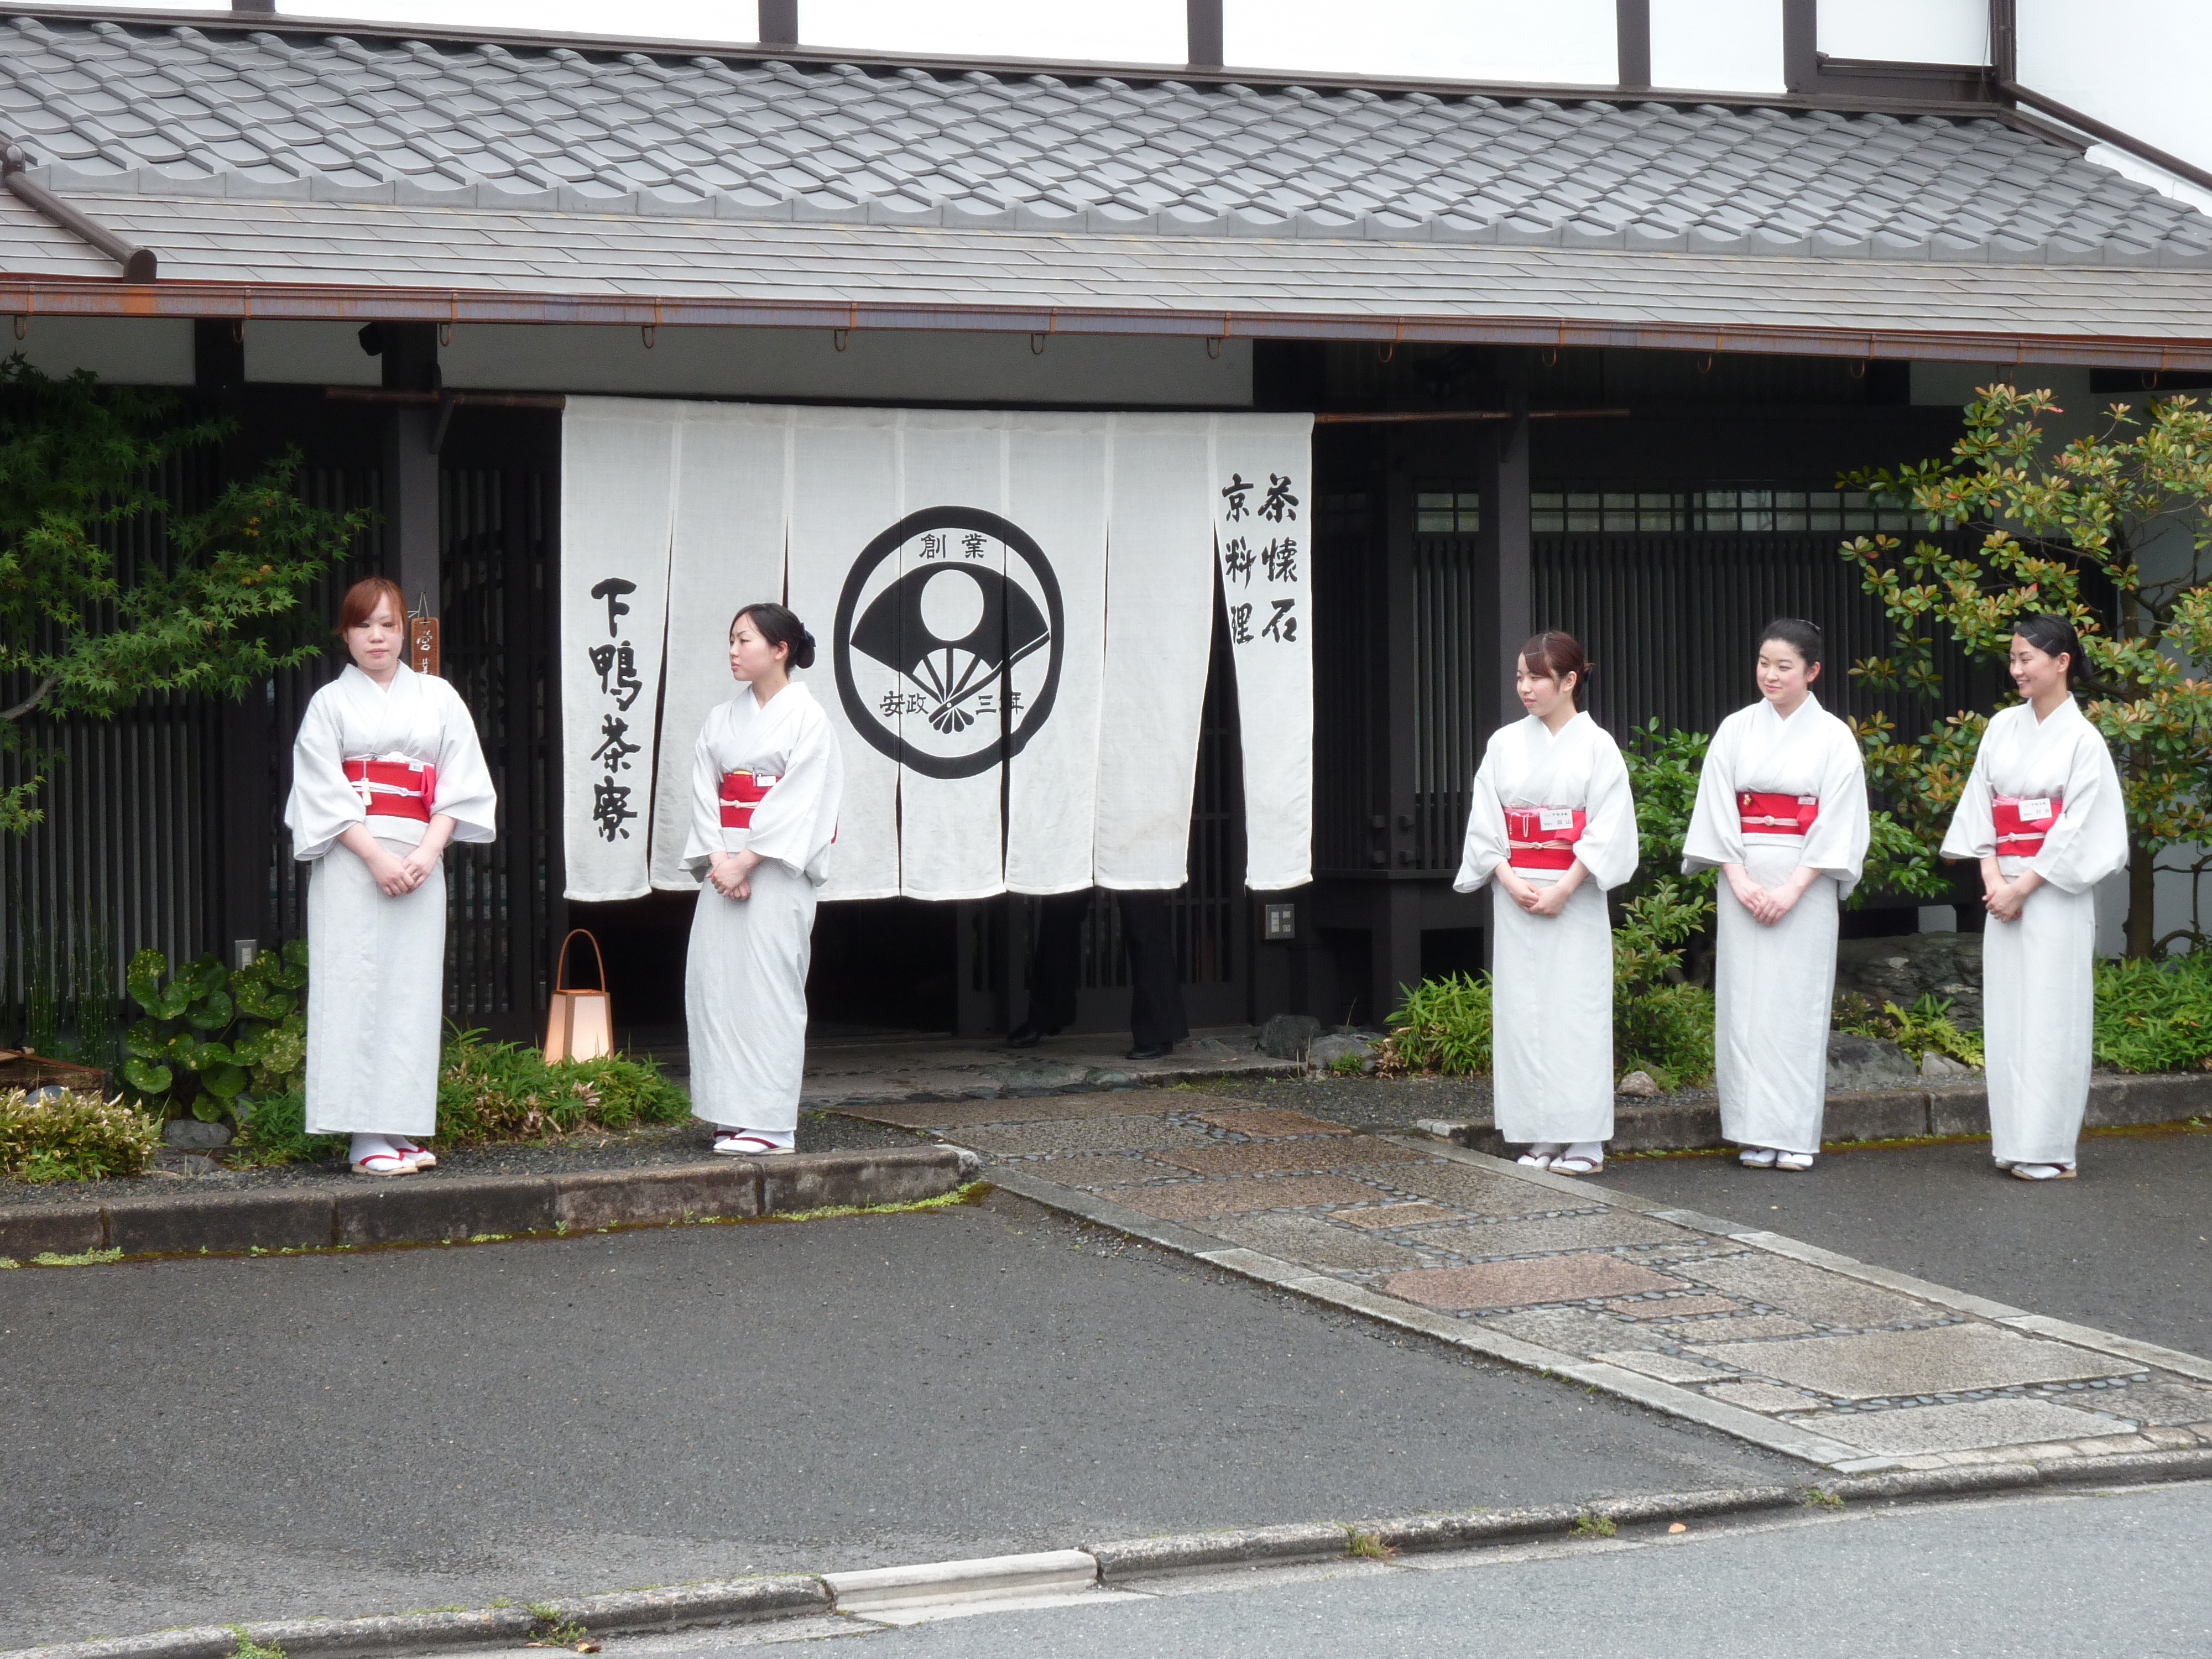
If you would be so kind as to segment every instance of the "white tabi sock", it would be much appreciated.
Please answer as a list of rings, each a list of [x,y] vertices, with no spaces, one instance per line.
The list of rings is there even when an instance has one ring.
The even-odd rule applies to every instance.
[[[351,1138],[349,1158],[351,1163],[357,1164],[368,1157],[381,1154],[397,1154],[391,1136],[380,1133],[355,1133]]]
[[[1604,1144],[1601,1142],[1583,1142],[1569,1145],[1563,1155],[1565,1158],[1585,1160],[1595,1164],[1601,1164],[1604,1161]]]
[[[738,1134],[758,1139],[777,1146],[788,1149],[795,1146],[795,1129],[767,1129],[728,1126],[717,1126],[717,1135]]]

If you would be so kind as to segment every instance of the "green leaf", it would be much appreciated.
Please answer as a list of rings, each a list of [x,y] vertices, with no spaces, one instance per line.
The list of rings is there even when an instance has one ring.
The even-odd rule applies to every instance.
[[[187,1016],[189,1024],[198,1030],[209,1032],[220,1031],[231,1024],[235,1012],[233,999],[225,990],[209,991],[194,1006]]]
[[[169,1067],[134,1058],[126,1060],[122,1069],[125,1079],[134,1089],[149,1097],[160,1096],[170,1089],[174,1078]]]
[[[159,1060],[169,1054],[173,1040],[160,1024],[150,1019],[142,1019],[132,1024],[126,1035],[126,1054],[148,1060]]]
[[[130,994],[150,1016],[163,1018],[161,994],[161,981],[167,973],[168,965],[166,957],[157,950],[146,948],[135,954],[128,969],[126,983]]]
[[[303,976],[308,969],[308,942],[303,938],[298,938],[286,942],[283,949],[283,959],[287,965],[297,969]],[[286,981],[290,988],[297,988],[290,981]],[[297,982],[304,983],[304,978]]]
[[[240,1066],[227,1063],[216,1065],[201,1074],[201,1081],[205,1090],[217,1099],[227,1102],[238,1095],[246,1085],[247,1074]]]

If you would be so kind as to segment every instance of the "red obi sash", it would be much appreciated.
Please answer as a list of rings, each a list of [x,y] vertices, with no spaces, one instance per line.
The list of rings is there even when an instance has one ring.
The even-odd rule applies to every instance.
[[[1819,814],[1819,799],[1817,796],[1740,791],[1738,798],[1741,832],[1748,835],[1802,836],[1808,836]]]
[[[353,759],[343,762],[343,772],[365,805],[367,815],[400,817],[427,823],[431,820],[436,790],[436,769],[429,763]]]
[[[1574,846],[1585,833],[1587,819],[1584,810],[1537,806],[1506,808],[1504,811],[1509,839],[1509,862],[1513,868],[1557,871],[1569,870],[1575,860]]]
[[[780,781],[778,775],[760,774],[742,768],[724,775],[720,787],[720,822],[723,828],[749,830],[751,826],[754,809],[766,799],[771,788]]]
[[[2054,792],[2047,797],[1993,797],[1992,808],[1996,854],[2002,857],[2033,858],[2042,851],[2047,834],[2054,828],[2063,811],[2063,792]]]

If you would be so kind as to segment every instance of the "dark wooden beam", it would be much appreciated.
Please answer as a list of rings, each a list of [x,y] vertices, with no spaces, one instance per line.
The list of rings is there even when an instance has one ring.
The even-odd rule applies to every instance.
[[[2017,0],[1990,0],[1990,63],[1994,77],[2000,82],[2012,82],[2017,79]]]
[[[1616,0],[1618,82],[1622,89],[1649,89],[1652,84],[1650,62],[1650,0]]]
[[[1784,79],[1786,88],[1792,93],[1811,93],[1816,88],[1820,77],[1818,49],[1817,0],[1783,0]]]
[[[1223,0],[1187,0],[1187,63],[1193,68],[1220,68],[1225,64]]]

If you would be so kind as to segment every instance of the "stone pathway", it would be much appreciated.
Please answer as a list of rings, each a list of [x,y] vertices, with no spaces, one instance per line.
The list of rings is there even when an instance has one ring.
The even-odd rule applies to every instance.
[[[984,1155],[993,1180],[1013,1192],[1196,1255],[1213,1264],[1517,1364],[1554,1372],[1844,1472],[2097,1456],[2212,1446],[2212,1363],[1948,1290],[1772,1234],[1408,1135],[1371,1136],[1299,1111],[1206,1093],[1146,1090],[1037,1098],[841,1105],[848,1114],[929,1132]]]

